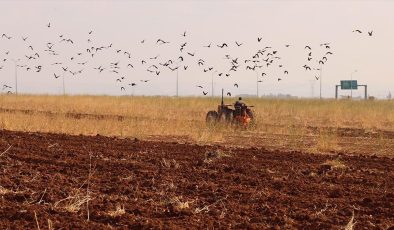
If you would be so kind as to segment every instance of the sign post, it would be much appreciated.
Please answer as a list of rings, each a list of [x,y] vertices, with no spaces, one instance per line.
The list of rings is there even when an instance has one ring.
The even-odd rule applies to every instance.
[[[364,98],[366,101],[367,97],[367,85],[358,85],[358,84],[357,80],[341,80],[339,85],[336,85],[335,92],[335,97],[337,100],[338,96],[338,87],[340,86],[341,88],[341,90],[357,90],[359,86],[363,86],[365,91]]]

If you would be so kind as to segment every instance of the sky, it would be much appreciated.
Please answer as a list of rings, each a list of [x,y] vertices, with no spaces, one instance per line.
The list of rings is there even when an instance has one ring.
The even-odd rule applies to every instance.
[[[8,91],[15,92],[15,64],[17,69],[18,93],[49,94],[63,94],[63,87],[67,94],[120,95],[176,95],[178,77],[178,96],[211,96],[213,90],[216,97],[222,89],[232,95],[247,94],[256,95],[258,85],[259,95],[289,94],[301,97],[319,97],[321,78],[323,98],[335,97],[335,86],[342,80],[352,79],[368,86],[368,95],[384,99],[390,91],[394,91],[394,70],[391,66],[394,59],[394,1],[301,1],[205,0],[195,1],[191,0],[91,1],[0,1],[0,33],[13,38],[7,39],[4,35],[0,39],[0,85],[4,94]],[[253,60],[258,60],[256,71],[246,70],[246,66],[253,66]],[[353,96],[363,96],[364,92],[361,88],[352,92]],[[274,61],[268,68],[263,60],[268,57]],[[232,60],[236,60],[236,71],[230,71]],[[91,47],[106,47],[101,50],[88,52]],[[264,50],[264,56],[252,58],[260,50]],[[343,96],[350,95],[350,91],[340,90],[339,94]],[[53,43],[52,51],[48,51],[47,43]],[[158,38],[170,43],[164,44],[157,43]],[[327,58],[323,65],[318,63],[323,57]],[[168,66],[159,65],[170,61],[174,62]],[[305,70],[304,65],[308,65],[312,70]],[[109,63],[118,63],[118,69]],[[201,58],[204,65],[197,65]],[[64,38],[74,42],[60,41]],[[323,43],[328,43],[329,48],[324,47]],[[172,72],[169,67],[179,69]],[[38,73],[36,66],[42,66]],[[223,43],[228,47],[219,48]],[[362,33],[352,32],[359,29]],[[311,46],[310,51],[304,46]],[[27,59],[35,54],[34,59]],[[100,65],[104,70],[99,72]],[[372,36],[367,35],[372,30]],[[181,35],[186,31],[186,36]],[[204,47],[211,44],[210,48]]]

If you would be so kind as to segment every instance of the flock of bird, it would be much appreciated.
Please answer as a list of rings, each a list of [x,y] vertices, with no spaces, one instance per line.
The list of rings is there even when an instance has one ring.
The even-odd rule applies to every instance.
[[[257,83],[263,82],[263,79],[268,77],[267,69],[275,67],[277,71],[274,78],[279,82],[283,80],[289,75],[289,71],[283,64],[278,49],[271,46],[266,46],[262,44],[262,37],[258,37],[255,41],[257,45],[262,47],[253,53],[247,58],[233,57],[227,53],[222,56],[228,64],[228,68],[219,68],[209,64],[204,58],[199,56],[199,52],[189,49],[188,37],[187,30],[178,35],[184,40],[178,45],[179,51],[175,58],[167,59],[161,58],[161,55],[143,58],[133,57],[131,50],[117,49],[114,44],[98,45],[93,45],[94,36],[94,30],[87,31],[87,32],[87,44],[83,50],[74,51],[74,55],[63,60],[68,60],[73,63],[74,68],[70,66],[63,61],[53,61],[50,65],[56,67],[53,73],[53,78],[57,79],[66,75],[77,76],[81,74],[86,70],[89,62],[92,69],[99,74],[105,72],[113,74],[115,84],[119,84],[119,91],[125,91],[130,87],[136,87],[141,84],[148,84],[152,79],[141,79],[133,82],[128,79],[127,75],[121,73],[120,69],[134,69],[136,66],[141,67],[154,77],[160,76],[164,71],[187,71],[189,66],[185,61],[187,60],[192,63],[203,73],[210,73],[222,78],[228,78],[241,69],[248,71],[253,71],[258,74]],[[73,39],[60,34],[57,41],[49,41],[45,43],[45,49],[40,51],[35,49],[32,45],[26,44],[30,41],[28,36],[20,36],[21,40],[27,48],[28,52],[24,57],[19,58],[16,67],[24,70],[28,72],[33,71],[38,73],[49,67],[38,64],[43,54],[55,57],[60,55],[58,47],[62,45],[71,45],[67,47],[72,48],[75,44]],[[321,43],[317,53],[324,53],[321,56],[315,55],[311,45],[305,45],[305,64],[299,67],[312,72],[317,81],[321,76],[317,74],[327,62],[329,58],[333,54],[330,43]],[[225,50],[232,47],[241,47],[245,43],[238,41],[234,41],[233,43],[223,42],[216,44],[210,43],[202,46],[201,49],[221,49]],[[96,64],[95,59],[103,51],[114,53],[116,61],[101,65]],[[166,46],[172,42],[161,38],[153,40],[156,46]],[[13,87],[9,84],[4,84],[2,90],[13,94]],[[2,60],[3,64],[9,60],[16,61],[10,58],[10,51],[6,51]],[[196,85],[203,95],[208,95],[208,89],[202,85]],[[1,39],[11,40],[12,39],[20,39],[3,33]],[[239,83],[233,82],[233,88],[239,88]],[[363,34],[361,30],[357,29],[352,33]],[[52,29],[52,24],[50,23],[46,24],[47,29]],[[121,63],[119,55],[128,61]],[[140,41],[140,45],[145,45],[146,39]],[[293,45],[286,44],[282,47],[288,48]],[[373,31],[368,31],[368,36],[372,36]],[[4,65],[0,65],[0,71],[4,69]],[[231,96],[231,90],[229,90],[226,95]],[[36,61],[37,65],[31,62]]]

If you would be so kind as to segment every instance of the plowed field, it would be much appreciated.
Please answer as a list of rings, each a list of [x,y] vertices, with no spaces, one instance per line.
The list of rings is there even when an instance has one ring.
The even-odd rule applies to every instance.
[[[98,229],[117,228],[123,229],[138,228],[224,228],[281,229],[285,228],[312,229],[343,229],[349,222],[355,224],[355,229],[386,229],[394,226],[394,158],[390,156],[337,154],[314,154],[298,152],[272,151],[261,148],[245,148],[218,146],[202,146],[194,144],[159,141],[143,141],[135,139],[123,139],[99,136],[76,136],[53,134],[0,131],[0,229],[47,229],[51,227],[61,229],[94,228]]]

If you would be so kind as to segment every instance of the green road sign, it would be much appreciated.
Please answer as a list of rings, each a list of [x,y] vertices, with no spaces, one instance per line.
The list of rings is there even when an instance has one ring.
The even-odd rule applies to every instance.
[[[358,88],[357,80],[342,80],[340,81],[341,85],[341,89],[344,90],[348,90],[353,89],[357,90]]]

